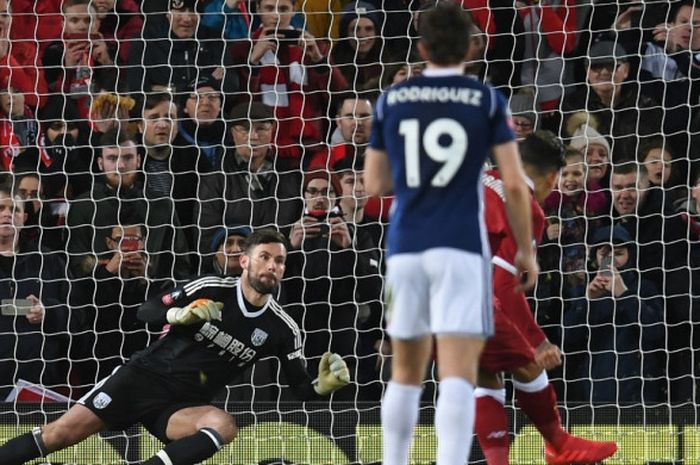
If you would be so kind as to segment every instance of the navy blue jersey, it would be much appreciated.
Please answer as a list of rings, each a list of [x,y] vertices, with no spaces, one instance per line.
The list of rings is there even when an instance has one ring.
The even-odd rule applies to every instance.
[[[387,152],[391,169],[395,198],[387,242],[389,254],[420,252],[431,248],[450,247],[480,254],[488,247],[481,212],[482,185],[480,179],[483,167],[492,146],[515,140],[506,100],[500,93],[472,78],[446,70],[426,71],[426,75],[416,77],[390,88],[379,99],[376,106],[370,143],[370,147]]]

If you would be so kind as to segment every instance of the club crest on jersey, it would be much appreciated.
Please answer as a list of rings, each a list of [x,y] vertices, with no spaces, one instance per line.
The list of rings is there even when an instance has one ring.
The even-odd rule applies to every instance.
[[[251,341],[254,346],[260,346],[266,341],[268,337],[268,333],[258,328],[256,328],[253,332],[251,337]]]
[[[96,409],[103,409],[105,408],[111,403],[112,399],[109,395],[103,392],[100,392],[93,400],[93,404]]]

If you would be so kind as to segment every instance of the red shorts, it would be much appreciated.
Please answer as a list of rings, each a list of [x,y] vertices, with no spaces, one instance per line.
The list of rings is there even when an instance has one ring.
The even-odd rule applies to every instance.
[[[517,283],[515,276],[499,266],[495,266],[493,272],[494,294],[494,314],[495,334],[488,339],[480,359],[480,369],[490,373],[507,372],[524,366],[534,361],[535,357],[535,349],[547,338],[537,324],[533,316],[524,294],[512,291]]]

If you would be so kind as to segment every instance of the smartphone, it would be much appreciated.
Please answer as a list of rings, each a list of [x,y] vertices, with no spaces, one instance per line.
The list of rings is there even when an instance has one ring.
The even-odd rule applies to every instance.
[[[284,40],[297,40],[301,37],[302,31],[298,29],[281,29],[275,30],[274,29],[266,31],[265,35],[275,35],[279,36]]]
[[[0,302],[0,314],[4,316],[23,316],[28,314],[33,305],[31,301],[27,299],[2,299]]]
[[[134,252],[139,250],[140,246],[139,242],[140,242],[139,238],[135,237],[130,237],[126,236],[122,238],[120,245],[120,250],[124,252]]]
[[[99,33],[94,32],[92,33],[72,33],[63,35],[63,40],[76,41],[85,41],[101,39],[102,35]]]
[[[612,259],[610,255],[606,255],[601,261],[601,264],[599,269],[599,273],[604,276],[612,276]]]

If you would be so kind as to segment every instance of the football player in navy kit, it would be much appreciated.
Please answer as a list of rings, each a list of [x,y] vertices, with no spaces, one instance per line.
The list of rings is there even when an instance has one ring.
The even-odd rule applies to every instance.
[[[306,371],[299,328],[272,297],[284,273],[286,256],[285,238],[276,231],[262,229],[246,239],[245,252],[240,258],[243,271],[240,278],[205,276],[142,304],[138,313],[140,319],[149,323],[171,324],[171,328],[167,335],[134,356],[97,385],[56,421],[10,440],[0,447],[0,462],[4,465],[20,465],[30,460],[73,445],[104,429],[121,429],[140,422],[155,436],[167,445],[155,455],[142,465],[190,465],[207,459],[235,438],[237,430],[233,416],[209,404],[214,395],[230,381],[262,357],[277,356],[291,387],[300,398],[306,400],[325,396],[349,383],[349,373],[345,362],[336,354],[325,353],[320,363],[318,380],[312,381]]]
[[[522,288],[533,287],[538,270],[532,240],[529,195],[512,128],[512,122],[504,97],[492,88],[464,75],[464,64],[469,52],[471,20],[467,12],[453,2],[442,2],[420,16],[418,51],[428,63],[423,74],[389,88],[376,102],[371,138],[365,161],[365,186],[369,195],[384,195],[393,190],[395,197],[387,238],[387,330],[392,339],[393,352],[392,377],[382,403],[384,465],[407,465],[414,425],[417,421],[422,382],[431,356],[433,334],[436,339],[440,383],[435,415],[436,434],[438,438],[437,465],[465,464],[470,449],[474,419],[474,394],[479,356],[485,340],[493,331],[493,314],[490,299],[491,293],[490,256],[483,216],[481,174],[488,154],[492,151],[501,169],[510,222],[518,247],[514,262]]]

